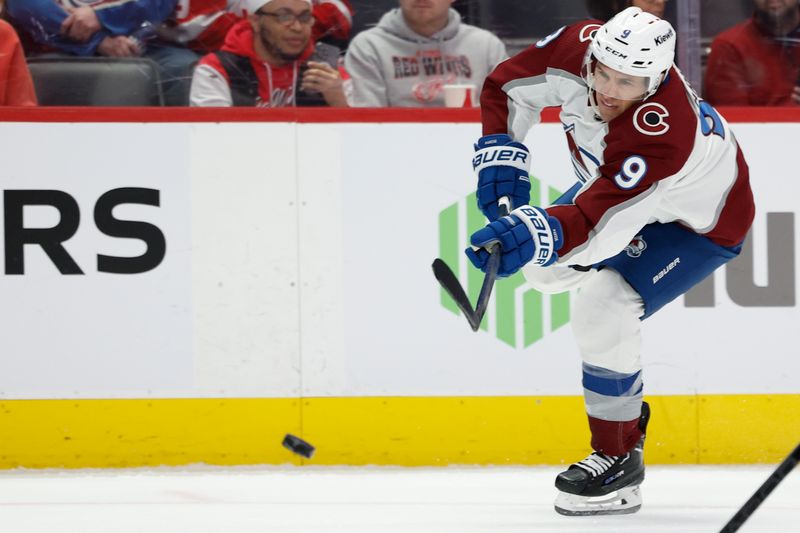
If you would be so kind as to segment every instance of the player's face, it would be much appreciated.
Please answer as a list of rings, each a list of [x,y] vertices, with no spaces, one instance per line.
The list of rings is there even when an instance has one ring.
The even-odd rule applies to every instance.
[[[248,17],[252,26],[266,51],[280,61],[294,61],[301,55],[306,48],[310,39],[313,22],[309,3],[303,0],[273,0]]]
[[[400,0],[400,7],[405,18],[414,25],[425,25],[442,20],[446,22],[448,11],[454,0]]]
[[[667,0],[632,0],[630,4],[632,6],[641,8],[644,11],[654,15],[660,18],[663,18],[664,13]]]
[[[647,90],[647,78],[625,74],[598,62],[594,70],[594,83],[593,87],[599,112],[604,121],[608,122],[619,116],[636,103],[642,100]]]

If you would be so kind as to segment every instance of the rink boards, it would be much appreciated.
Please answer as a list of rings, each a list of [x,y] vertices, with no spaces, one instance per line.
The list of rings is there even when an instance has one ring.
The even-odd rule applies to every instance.
[[[279,446],[284,432],[302,435],[318,447],[314,464],[538,464],[570,461],[588,450],[588,433],[582,406],[579,357],[569,329],[570,295],[542,296],[513,278],[499,282],[483,331],[474,334],[441,293],[428,267],[436,255],[449,260],[473,292],[481,278],[459,257],[469,232],[482,223],[472,203],[471,144],[480,133],[475,111],[323,111],[241,112],[37,110],[1,113],[4,263],[0,316],[4,327],[0,356],[0,467],[123,466],[196,463],[235,464],[300,462]],[[730,109],[728,115],[748,160],[758,209],[751,241],[743,257],[645,323],[644,381],[654,411],[647,459],[654,463],[741,463],[777,461],[800,439],[800,362],[797,357],[797,174],[793,141],[800,136],[800,112]],[[526,139],[533,152],[534,200],[544,205],[575,181],[560,124],[551,116]]]

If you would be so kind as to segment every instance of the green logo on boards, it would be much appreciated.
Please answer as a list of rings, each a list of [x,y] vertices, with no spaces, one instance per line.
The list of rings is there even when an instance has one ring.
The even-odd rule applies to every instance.
[[[553,332],[569,322],[570,302],[569,293],[545,295],[527,286],[522,272],[497,281],[494,290],[495,305],[489,307],[480,328],[487,332],[490,315],[494,315],[496,338],[513,347],[522,348],[530,346],[543,338],[549,332]],[[476,204],[474,192],[463,201],[451,205],[439,213],[439,257],[445,261],[459,278],[473,304],[476,300],[484,277],[483,273],[476,269],[462,256],[471,234],[485,225],[486,221]],[[561,192],[551,187],[544,187],[539,180],[531,176],[531,203],[537,205],[548,205],[560,196]],[[441,302],[442,306],[456,314],[461,313],[451,298],[441,289]]]

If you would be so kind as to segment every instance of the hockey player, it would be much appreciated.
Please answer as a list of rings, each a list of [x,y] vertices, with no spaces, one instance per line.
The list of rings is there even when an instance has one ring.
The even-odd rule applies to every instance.
[[[480,208],[491,222],[472,235],[468,257],[475,266],[485,270],[492,244],[501,243],[500,277],[522,270],[528,282],[542,292],[553,293],[580,287],[575,298],[572,325],[583,361],[583,382],[593,453],[557,476],[556,511],[566,515],[632,513],[641,507],[639,485],[644,478],[643,447],[649,411],[643,400],[642,366],[640,360],[640,323],[738,254],[755,213],[747,165],[729,125],[711,106],[697,97],[673,64],[676,33],[669,23],[631,6],[605,24],[590,21],[562,28],[497,67],[485,82],[481,97],[483,131],[473,162],[478,178],[477,198]],[[530,153],[522,142],[530,127],[539,121],[540,109],[558,105],[578,181],[554,205],[545,209],[528,205]],[[510,199],[514,208],[508,216],[498,217],[498,201]]]

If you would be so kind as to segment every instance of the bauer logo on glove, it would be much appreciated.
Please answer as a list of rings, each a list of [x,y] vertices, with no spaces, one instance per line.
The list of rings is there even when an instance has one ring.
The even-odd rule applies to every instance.
[[[561,226],[558,220],[550,216],[541,208],[524,205],[474,233],[471,237],[471,243],[474,248],[468,248],[465,253],[474,266],[485,272],[490,255],[489,251],[496,242],[500,244],[501,261],[497,277],[506,277],[512,275],[525,265],[531,263],[540,266],[549,266],[558,259],[557,251],[563,243],[563,235]]]
[[[491,165],[491,163],[504,164],[527,171],[529,154],[527,150],[515,149],[492,148],[480,150],[472,160],[473,169],[481,169]]]
[[[478,178],[478,185],[476,193],[478,205],[481,211],[490,221],[499,218],[498,201],[503,197],[507,197],[515,207],[529,204],[531,186],[528,173],[530,165],[530,153],[524,144],[512,140],[511,136],[504,134],[496,134],[482,137],[474,146],[476,152],[472,161],[473,168]]]
[[[535,208],[528,206],[522,206],[518,211],[529,217],[527,220],[523,219],[531,233],[536,249],[533,259],[534,263],[541,266],[552,263],[557,257],[554,250],[554,244],[556,239],[560,239],[559,235],[553,232],[548,224],[546,212],[539,208]],[[543,216],[539,213],[541,212],[546,214]]]

